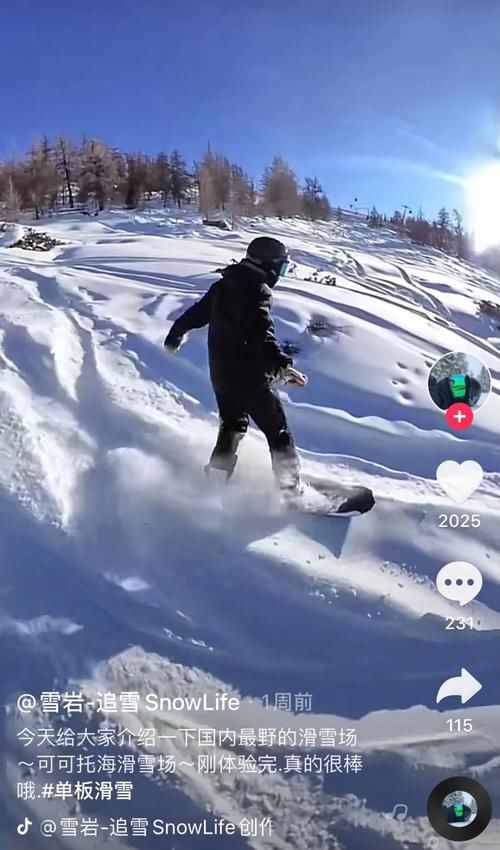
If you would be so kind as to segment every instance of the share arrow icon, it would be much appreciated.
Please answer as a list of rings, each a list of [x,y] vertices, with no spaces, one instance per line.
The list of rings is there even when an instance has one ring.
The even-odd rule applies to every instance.
[[[482,688],[482,684],[464,668],[461,668],[461,676],[448,679],[439,689],[436,699],[437,704],[448,697],[459,696],[463,705],[470,701]]]

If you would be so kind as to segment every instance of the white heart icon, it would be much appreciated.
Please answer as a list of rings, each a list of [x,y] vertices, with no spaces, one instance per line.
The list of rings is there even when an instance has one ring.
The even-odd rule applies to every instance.
[[[461,504],[473,495],[480,486],[483,480],[483,470],[479,463],[471,460],[460,463],[450,460],[441,463],[437,470],[436,475],[437,481],[450,498],[457,503]]]

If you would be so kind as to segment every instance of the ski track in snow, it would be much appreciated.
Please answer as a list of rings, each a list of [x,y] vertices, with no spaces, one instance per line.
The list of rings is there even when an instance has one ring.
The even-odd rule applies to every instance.
[[[139,803],[130,804],[127,816],[156,816],[170,807],[197,814],[207,809],[231,819],[274,812],[277,832],[272,840],[226,840],[228,847],[360,850],[415,850],[422,847],[427,794],[442,777],[465,770],[483,778],[498,803],[500,786],[497,764],[500,687],[495,661],[500,625],[500,445],[500,357],[492,326],[476,315],[476,300],[500,297],[500,282],[490,274],[430,249],[419,249],[388,231],[373,232],[363,223],[247,222],[236,232],[209,231],[193,215],[157,210],[135,214],[118,212],[84,222],[75,214],[38,225],[65,243],[44,255],[0,246],[0,490],[1,510],[0,653],[4,703],[14,703],[18,694],[46,690],[70,681],[90,694],[100,689],[176,692],[227,689],[245,698],[247,725],[270,726],[257,699],[268,692],[313,693],[313,713],[302,726],[356,726],[367,765],[362,774],[326,779],[322,786],[304,777],[239,775],[226,781],[185,771],[175,784],[140,782]],[[243,442],[236,481],[221,496],[207,491],[201,471],[216,434],[217,419],[207,373],[205,332],[194,332],[175,359],[165,356],[161,343],[172,319],[216,279],[215,269],[240,256],[248,241],[262,232],[284,239],[297,266],[275,291],[277,336],[299,346],[296,364],[311,377],[305,390],[281,392],[308,475],[372,487],[378,499],[375,511],[351,522],[313,517],[285,518],[273,506],[268,456],[263,438],[253,430]],[[430,363],[450,349],[480,356],[493,373],[493,393],[465,438],[449,432],[427,396],[426,378]],[[476,727],[472,736],[450,736],[445,723],[454,711],[434,709],[439,685],[463,666],[483,682],[483,690],[468,712]],[[433,582],[440,567],[452,560],[470,561],[482,570],[486,584],[479,599],[459,611],[437,593]],[[448,459],[480,461],[486,473],[482,488],[463,509],[452,504],[435,482],[436,466]],[[11,798],[16,779],[16,730],[27,722],[10,711],[3,732],[7,763],[0,823],[18,823],[20,808]],[[439,513],[481,513],[481,529],[439,530]],[[478,627],[471,633],[445,631],[444,617],[473,616]],[[387,818],[403,790],[413,816],[403,825]],[[498,847],[500,823],[495,820],[474,847]],[[309,322],[320,319],[335,328],[330,338],[309,333]],[[336,287],[304,280],[316,269],[336,276]],[[145,724],[175,728],[176,718],[147,716]],[[301,725],[293,715],[285,714],[277,726]],[[109,847],[150,847],[139,840],[132,844],[106,842]]]

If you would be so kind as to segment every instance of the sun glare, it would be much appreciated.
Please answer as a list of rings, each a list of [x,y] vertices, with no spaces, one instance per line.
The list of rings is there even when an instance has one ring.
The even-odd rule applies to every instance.
[[[481,251],[493,245],[500,245],[500,160],[485,165],[468,179],[466,186],[466,197],[468,209],[468,216],[474,236],[474,243],[476,250]]]

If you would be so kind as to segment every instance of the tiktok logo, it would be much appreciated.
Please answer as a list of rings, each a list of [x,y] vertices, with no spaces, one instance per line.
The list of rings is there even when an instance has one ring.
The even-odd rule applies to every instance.
[[[26,817],[24,820],[24,823],[19,824],[17,827],[17,833],[22,836],[24,836],[28,834],[29,828],[33,825],[31,821]]]

